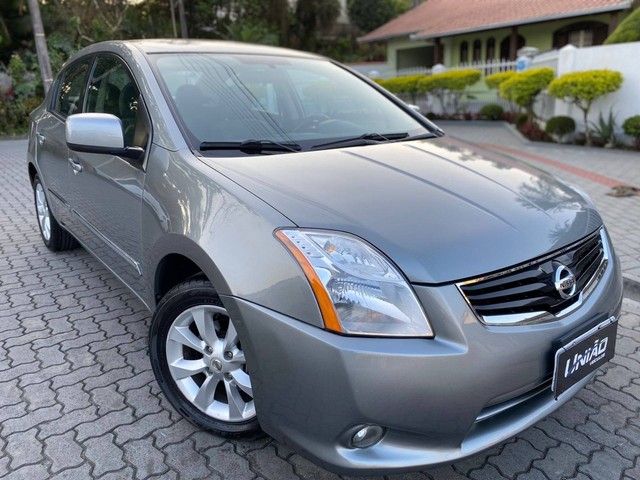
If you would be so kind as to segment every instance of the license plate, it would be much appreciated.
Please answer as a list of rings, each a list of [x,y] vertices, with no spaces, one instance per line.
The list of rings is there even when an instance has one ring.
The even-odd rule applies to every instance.
[[[571,387],[614,357],[616,339],[617,321],[616,317],[611,317],[557,350],[555,354],[555,360],[552,387],[556,398]]]

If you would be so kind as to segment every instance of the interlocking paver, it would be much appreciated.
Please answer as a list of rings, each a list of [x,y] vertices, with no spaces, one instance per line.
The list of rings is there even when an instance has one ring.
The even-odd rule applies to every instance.
[[[247,456],[250,464],[255,471],[267,479],[272,480],[289,480],[297,478],[293,471],[293,467],[288,463],[277,457],[275,448],[272,444],[261,449],[250,452]]]
[[[94,465],[93,477],[99,477],[108,472],[117,472],[126,466],[123,460],[124,453],[122,449],[114,444],[114,437],[112,433],[108,433],[103,436],[94,438],[83,442],[85,455],[86,459]]]
[[[47,456],[52,462],[51,470],[53,474],[63,470],[68,469],[82,465],[85,461],[82,457],[82,447],[75,441],[73,432],[68,432],[65,434],[48,437],[45,441],[45,447],[44,451]]]
[[[537,468],[553,479],[568,478],[574,475],[578,466],[585,463],[588,459],[588,457],[579,453],[568,444],[562,443],[557,447],[551,448],[547,453],[543,459],[534,461],[533,466]]]
[[[42,478],[96,478],[129,480],[133,478],[208,478],[272,480],[298,479],[331,480],[339,478],[263,434],[229,439],[207,433],[185,421],[160,392],[149,363],[147,347],[150,314],[98,261],[81,249],[53,255],[42,245],[35,221],[31,193],[24,166],[25,141],[0,142],[0,477],[35,480]],[[471,478],[554,480],[561,478],[596,479],[640,478],[640,304],[625,301],[620,322],[617,356],[600,376],[565,406],[534,427],[488,451],[451,466],[409,474],[389,476],[386,480],[459,480]],[[567,173],[567,178],[587,190],[599,206],[610,226],[617,250],[627,267],[640,258],[637,236],[624,234],[637,228],[637,198],[617,199],[606,196],[607,188]],[[616,178],[624,170],[614,166],[606,175]],[[590,155],[586,166],[597,168],[599,162]],[[480,135],[480,143],[490,143],[486,135]],[[528,144],[524,152],[535,153]]]
[[[604,450],[594,453],[588,464],[579,466],[579,470],[594,479],[619,478],[625,470],[633,466],[633,462],[626,459],[621,456],[614,450],[606,448]]]
[[[166,472],[170,469],[165,462],[165,454],[153,446],[151,439],[144,439],[130,442],[124,445],[124,455],[126,460],[133,466],[136,471],[135,479],[143,479],[153,475],[158,475]]]
[[[544,457],[543,453],[536,450],[529,442],[519,439],[505,446],[500,455],[493,457],[489,457],[488,462],[492,465],[505,477],[510,479],[515,477],[517,474],[527,472],[530,468],[533,461]]]
[[[164,411],[160,411],[160,412],[142,417],[130,424],[120,426],[114,429],[114,433],[116,437],[116,444],[120,445],[134,439],[139,439],[146,436],[157,429],[166,427],[171,425],[171,420],[168,412]]]
[[[191,439],[181,443],[168,446],[164,450],[166,454],[166,461],[168,465],[172,467],[174,471],[181,472],[181,479],[197,479],[211,477],[211,472],[207,465],[207,457],[201,454],[195,450],[195,445]],[[232,471],[237,472],[240,470],[235,468]],[[228,471],[224,467],[221,471]],[[252,478],[250,477],[242,476],[241,478]]]
[[[23,466],[40,462],[43,458],[42,451],[42,444],[36,438],[37,430],[34,428],[24,432],[15,433],[7,437],[7,445],[4,452],[11,458],[10,469],[18,469]]]

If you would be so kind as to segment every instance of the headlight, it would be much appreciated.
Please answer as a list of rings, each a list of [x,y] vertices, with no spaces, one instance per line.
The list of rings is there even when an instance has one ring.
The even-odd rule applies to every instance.
[[[348,234],[325,231],[287,229],[277,231],[276,235],[291,252],[301,266],[313,289],[327,328],[343,333],[360,335],[433,337],[433,332],[423,310],[410,286],[399,271],[378,251],[358,238]]]

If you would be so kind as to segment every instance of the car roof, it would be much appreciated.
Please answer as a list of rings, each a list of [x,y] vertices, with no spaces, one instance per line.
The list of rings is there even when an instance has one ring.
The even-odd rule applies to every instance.
[[[325,59],[324,57],[301,51],[278,47],[229,41],[211,40],[160,39],[139,39],[135,40],[116,40],[97,43],[83,49],[83,54],[103,50],[110,50],[114,47],[127,47],[131,49],[136,48],[145,54],[172,53],[220,53],[243,54],[265,55],[284,56],[302,58]]]

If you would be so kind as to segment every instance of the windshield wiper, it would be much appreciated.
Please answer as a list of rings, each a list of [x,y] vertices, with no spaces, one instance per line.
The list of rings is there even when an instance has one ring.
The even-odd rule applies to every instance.
[[[372,133],[368,133],[355,137],[346,138],[339,140],[315,145],[310,149],[329,148],[336,148],[358,146],[371,145],[389,142],[393,142],[411,140],[416,140],[430,138],[434,138],[436,135],[432,133],[428,133],[411,136],[406,132],[399,132],[397,133],[388,133],[384,134]]]
[[[324,148],[335,148],[368,145],[377,144],[390,141],[403,139],[409,136],[409,134],[405,132],[400,133],[390,133],[386,134],[368,133],[355,137],[349,137],[335,141],[318,144],[311,147],[311,149]]]
[[[297,152],[301,150],[301,146],[296,143],[281,143],[268,140],[255,140],[251,139],[240,142],[201,142],[199,149],[200,151],[215,150],[235,150],[249,153],[272,152]]]

